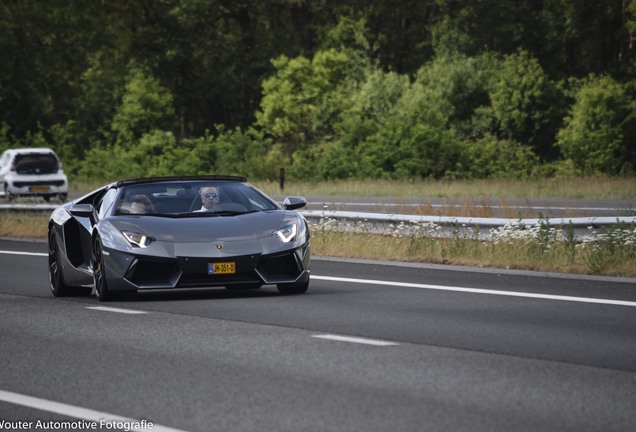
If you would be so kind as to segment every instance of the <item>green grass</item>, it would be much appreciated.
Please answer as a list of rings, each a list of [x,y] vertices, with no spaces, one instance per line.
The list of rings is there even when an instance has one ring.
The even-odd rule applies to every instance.
[[[34,213],[3,213],[0,219],[0,237],[26,238],[43,239],[47,239],[47,225],[50,214]]]

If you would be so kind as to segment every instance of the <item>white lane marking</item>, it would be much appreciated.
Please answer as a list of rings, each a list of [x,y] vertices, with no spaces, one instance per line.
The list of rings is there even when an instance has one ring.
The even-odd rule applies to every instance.
[[[143,420],[133,419],[85,408],[75,406],[7,391],[0,390],[0,401],[32,408],[92,422],[90,425],[84,425],[87,427],[77,428],[80,430],[89,428],[93,430],[93,424],[96,429],[123,429],[133,431],[176,432],[186,432],[179,429],[163,426],[147,420]],[[42,424],[48,424],[46,421]]]
[[[8,251],[0,250],[0,254],[22,255],[35,256],[48,256],[48,254],[46,253],[23,252],[17,251]]]
[[[506,296],[565,301],[588,303],[614,305],[636,307],[636,302],[596,298],[592,298],[531,293],[482,289],[447,286],[434,285],[410,283],[372,280],[312,275],[311,279],[320,280],[364,284],[368,284],[389,286],[448,291]]]
[[[87,309],[102,311],[118,313],[129,314],[145,314],[149,312],[136,310],[126,309],[116,308],[100,306],[94,306],[92,307],[87,307]]]
[[[354,343],[370,345],[375,346],[392,346],[399,345],[398,343],[392,342],[373,339],[354,337],[342,336],[327,334],[321,335],[314,335],[311,337],[322,339]]]

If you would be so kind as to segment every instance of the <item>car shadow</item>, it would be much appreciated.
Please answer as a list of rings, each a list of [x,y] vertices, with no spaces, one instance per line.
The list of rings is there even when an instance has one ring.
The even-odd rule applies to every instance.
[[[183,289],[164,291],[145,291],[129,294],[124,301],[130,302],[167,301],[215,300],[239,299],[250,298],[269,298],[282,297],[278,292],[265,289],[235,289],[213,288],[206,288],[204,289]]]

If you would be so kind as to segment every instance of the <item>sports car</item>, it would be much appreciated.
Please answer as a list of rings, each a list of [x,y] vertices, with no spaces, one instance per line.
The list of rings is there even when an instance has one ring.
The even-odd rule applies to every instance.
[[[280,294],[302,294],[308,290],[310,275],[310,233],[303,215],[293,211],[306,205],[304,197],[287,197],[281,206],[241,177],[227,176],[200,176],[129,179],[108,184],[78,199],[60,206],[53,211],[48,224],[48,245],[50,288],[54,296],[89,296],[94,288],[98,301],[123,299],[128,293],[150,290],[221,287],[243,289],[259,288],[263,285],[276,285]]]

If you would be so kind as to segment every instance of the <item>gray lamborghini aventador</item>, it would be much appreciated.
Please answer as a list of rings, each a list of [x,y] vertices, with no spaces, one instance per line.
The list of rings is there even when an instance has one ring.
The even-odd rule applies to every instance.
[[[99,301],[121,299],[128,293],[145,290],[220,287],[246,289],[274,283],[281,294],[298,294],[307,292],[310,275],[310,236],[305,219],[293,210],[303,207],[307,201],[301,197],[287,197],[281,206],[240,177],[220,176],[131,179],[109,184],[58,208],[52,213],[48,227],[50,287],[54,296],[91,295],[93,288]]]

